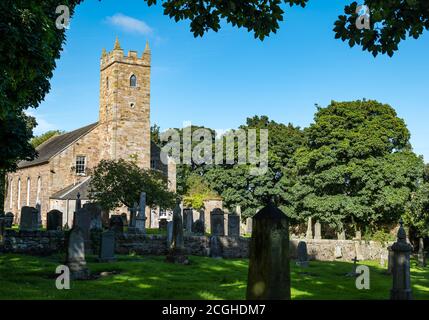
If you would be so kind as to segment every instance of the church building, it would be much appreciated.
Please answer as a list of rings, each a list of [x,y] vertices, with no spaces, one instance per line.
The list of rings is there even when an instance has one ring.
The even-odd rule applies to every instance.
[[[103,159],[116,159],[135,160],[141,168],[150,168],[163,171],[168,177],[170,191],[176,191],[176,166],[171,160],[166,166],[160,161],[160,149],[151,140],[150,125],[150,105],[151,51],[147,43],[141,58],[136,51],[130,51],[125,56],[117,38],[113,51],[107,52],[103,49],[100,65],[100,83],[99,118],[97,122],[64,134],[52,137],[37,148],[38,156],[34,161],[21,161],[16,172],[8,174],[4,209],[15,214],[15,223],[19,223],[20,211],[23,206],[40,206],[43,224],[46,225],[46,212],[55,209],[62,211],[64,221],[71,225],[76,198],[79,193],[84,204],[88,199],[88,187],[90,180],[89,171]],[[147,223],[154,224],[153,217],[149,213]]]

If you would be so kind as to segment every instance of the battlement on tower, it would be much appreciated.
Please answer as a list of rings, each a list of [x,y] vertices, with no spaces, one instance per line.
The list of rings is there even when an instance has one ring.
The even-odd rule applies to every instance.
[[[138,56],[138,52],[134,50],[130,50],[126,56],[123,50],[120,45],[117,38],[115,44],[113,51],[108,52],[103,48],[100,64],[101,71],[116,62],[121,63],[137,65],[144,66],[150,66],[151,60],[151,53],[148,42],[140,59]]]

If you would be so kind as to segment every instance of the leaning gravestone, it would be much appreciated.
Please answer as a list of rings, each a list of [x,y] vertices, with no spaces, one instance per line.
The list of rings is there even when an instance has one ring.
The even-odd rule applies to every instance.
[[[114,257],[115,249],[115,232],[110,230],[106,231],[101,234],[101,242],[99,256],[99,261],[104,262],[110,262],[115,260],[115,255]]]
[[[306,242],[302,241],[301,240],[298,244],[297,249],[297,258],[296,265],[302,267],[308,267],[309,262],[308,255],[307,246]]]
[[[23,206],[21,210],[20,229],[20,230],[25,231],[37,231],[39,227],[38,212],[34,207]]]
[[[122,234],[124,231],[124,227],[123,220],[121,215],[112,215],[110,218],[110,230],[114,231],[115,233]]]
[[[90,274],[88,269],[86,265],[85,254],[85,242],[83,230],[78,226],[74,226],[67,236],[66,245],[66,259],[65,264],[69,267],[70,271],[70,278],[73,280],[79,280],[88,279]]]
[[[80,209],[79,209],[75,212],[74,217],[73,226],[79,226],[83,234],[85,241],[85,249],[87,254],[91,253],[91,244],[90,233],[91,219],[90,212],[84,207]]]
[[[11,212],[7,212],[5,215],[5,228],[12,228],[14,219],[14,214]]]
[[[217,208],[211,212],[210,217],[210,224],[211,234],[214,236],[224,236],[225,234],[224,227],[225,229],[224,217],[224,213],[221,209]]]
[[[240,216],[237,214],[229,214],[228,217],[228,236],[231,237],[239,237],[240,235]]]
[[[62,230],[63,214],[61,211],[55,209],[50,211],[47,214],[47,230],[49,231],[53,231]]]
[[[391,247],[391,249],[393,252],[393,263],[392,274],[393,282],[390,297],[391,300],[412,300],[412,294],[410,274],[410,256],[413,249],[412,245],[408,243],[405,230],[403,227],[403,222],[401,219],[400,223],[400,227],[398,231],[397,240]]]
[[[250,244],[248,280],[247,287],[247,300],[291,300],[290,286],[291,282],[290,276],[289,253],[289,225],[288,220],[285,214],[271,203],[270,203],[253,217],[253,232]]]

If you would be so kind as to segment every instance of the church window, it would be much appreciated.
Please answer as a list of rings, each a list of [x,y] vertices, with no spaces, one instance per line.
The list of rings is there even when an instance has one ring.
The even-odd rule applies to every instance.
[[[13,181],[11,178],[10,182],[9,187],[10,185],[10,202],[9,200],[10,205],[9,206],[11,210],[13,206]]]
[[[80,175],[84,175],[85,174],[85,170],[86,160],[85,156],[77,156],[76,159],[76,174]]]
[[[20,198],[21,194],[21,180],[19,177],[18,181],[17,196],[17,207],[18,211],[19,211],[21,207],[21,202],[20,204],[21,200]]]
[[[135,75],[132,75],[130,78],[130,86],[132,87],[136,87],[137,85],[137,80]]]
[[[109,89],[109,77],[107,77],[106,80],[106,88]]]
[[[41,187],[41,177],[38,177],[37,186],[37,190],[36,203],[40,203],[40,199]]]
[[[28,207],[30,204],[30,197],[31,185],[31,181],[29,177],[27,179],[27,189],[26,204]]]

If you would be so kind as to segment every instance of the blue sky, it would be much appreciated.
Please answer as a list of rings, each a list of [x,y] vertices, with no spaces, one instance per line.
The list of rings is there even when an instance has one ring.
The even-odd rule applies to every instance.
[[[429,117],[429,34],[425,34],[418,40],[408,39],[400,45],[400,51],[392,58],[381,56],[375,58],[358,47],[349,48],[347,44],[334,39],[333,24],[337,16],[343,12],[344,5],[352,1],[335,0],[325,1],[311,0],[306,9],[285,7],[286,14],[278,32],[262,42],[254,39],[252,34],[226,25],[217,33],[211,31],[203,37],[195,39],[189,30],[189,21],[177,22],[162,14],[162,7],[148,7],[143,0],[86,0],[77,9],[67,34],[67,41],[62,57],[58,61],[51,84],[51,91],[38,109],[29,111],[38,119],[39,125],[36,134],[52,129],[72,130],[98,120],[99,102],[99,61],[102,48],[111,50],[117,35],[124,51],[136,50],[141,54],[148,39],[152,50],[151,121],[164,128],[181,127],[184,121],[217,129],[234,128],[245,122],[246,117],[257,115],[267,115],[278,122],[291,123],[304,127],[312,122],[316,103],[325,107],[332,100],[343,101],[367,98],[390,104],[406,122],[412,134],[412,143],[416,152],[423,155],[429,162],[429,127],[428,123]]]

